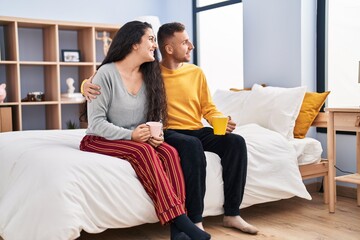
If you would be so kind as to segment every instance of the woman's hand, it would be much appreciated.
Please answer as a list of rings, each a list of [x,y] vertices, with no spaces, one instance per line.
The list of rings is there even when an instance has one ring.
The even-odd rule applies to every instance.
[[[133,131],[131,136],[131,140],[138,142],[147,142],[150,138],[150,127],[148,125],[144,124],[140,124],[140,125],[136,127]]]
[[[156,148],[157,147],[163,143],[164,141],[163,135],[162,133],[161,137],[150,137],[150,140],[149,138],[148,143],[152,146]]]

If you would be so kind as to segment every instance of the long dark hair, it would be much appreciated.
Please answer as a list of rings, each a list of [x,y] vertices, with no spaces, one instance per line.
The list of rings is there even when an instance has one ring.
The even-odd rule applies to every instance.
[[[167,122],[167,106],[164,82],[162,78],[158,54],[156,50],[154,53],[155,61],[143,63],[140,68],[146,88],[147,96],[147,110],[146,117],[147,121],[162,121],[165,127]],[[127,55],[131,53],[133,49],[133,45],[141,42],[141,39],[147,29],[152,27],[150,23],[137,21],[131,21],[122,26],[118,31],[113,39],[106,56],[102,62],[97,68],[98,69],[105,64],[123,60]]]

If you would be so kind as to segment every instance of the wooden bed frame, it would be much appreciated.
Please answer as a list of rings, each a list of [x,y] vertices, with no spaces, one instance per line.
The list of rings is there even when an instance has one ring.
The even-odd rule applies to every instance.
[[[303,179],[308,179],[320,177],[324,177],[323,185],[324,193],[323,192],[324,199],[324,203],[329,204],[329,212],[334,214],[335,208],[335,185],[333,180],[334,178],[334,168],[332,167],[334,164],[329,162],[328,159],[323,159],[318,163],[299,166],[300,171]],[[328,120],[328,113],[320,112],[312,124],[313,127],[318,127],[327,128]]]

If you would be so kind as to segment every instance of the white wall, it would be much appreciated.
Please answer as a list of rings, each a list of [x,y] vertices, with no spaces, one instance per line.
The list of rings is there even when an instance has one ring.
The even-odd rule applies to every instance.
[[[265,83],[272,86],[289,87],[294,87],[302,85],[308,86],[308,90],[314,90],[316,72],[315,72],[316,20],[316,1],[310,0],[271,0],[267,1],[261,0],[243,0],[244,18],[244,87],[250,87],[255,83]]]
[[[104,1],[84,0],[63,0],[59,1],[39,0],[0,0],[0,16],[8,16],[29,18],[40,19],[59,20],[81,22],[106,23],[115,24],[123,24],[134,19],[139,16],[148,15],[154,15],[159,16],[161,23],[172,21],[179,21],[185,24],[188,30],[190,37],[192,37],[192,0],[186,0],[179,1],[175,0],[138,0],[134,1],[124,0],[108,0]]]
[[[163,21],[163,23],[176,21],[185,24],[187,32],[188,32],[190,38],[192,39],[193,34],[192,9],[192,0],[162,0],[162,5],[157,7],[162,9],[160,10],[163,15],[162,23]]]
[[[140,15],[152,14],[157,15],[161,12],[158,7],[163,0],[154,0],[150,1],[144,0],[131,1],[121,0],[94,1],[82,0],[65,0],[57,1],[35,0],[28,1],[26,0],[0,0],[0,15],[31,18],[73,21],[88,22],[111,23],[118,24],[131,20]]]

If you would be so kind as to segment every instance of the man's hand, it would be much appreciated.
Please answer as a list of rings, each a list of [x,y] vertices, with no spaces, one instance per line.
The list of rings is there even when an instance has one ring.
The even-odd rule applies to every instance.
[[[148,125],[144,124],[140,124],[140,125],[136,127],[132,133],[131,138],[131,140],[138,142],[147,142],[150,138],[150,127]]]
[[[91,100],[96,98],[96,96],[101,94],[100,90],[100,86],[97,85],[92,83],[92,80],[93,76],[92,76],[88,79],[83,81],[87,81],[83,84],[83,90],[82,92],[87,101],[91,102]]]
[[[230,116],[229,115],[229,120],[227,126],[226,133],[230,133],[233,132],[233,131],[236,127],[236,123],[232,121]]]

